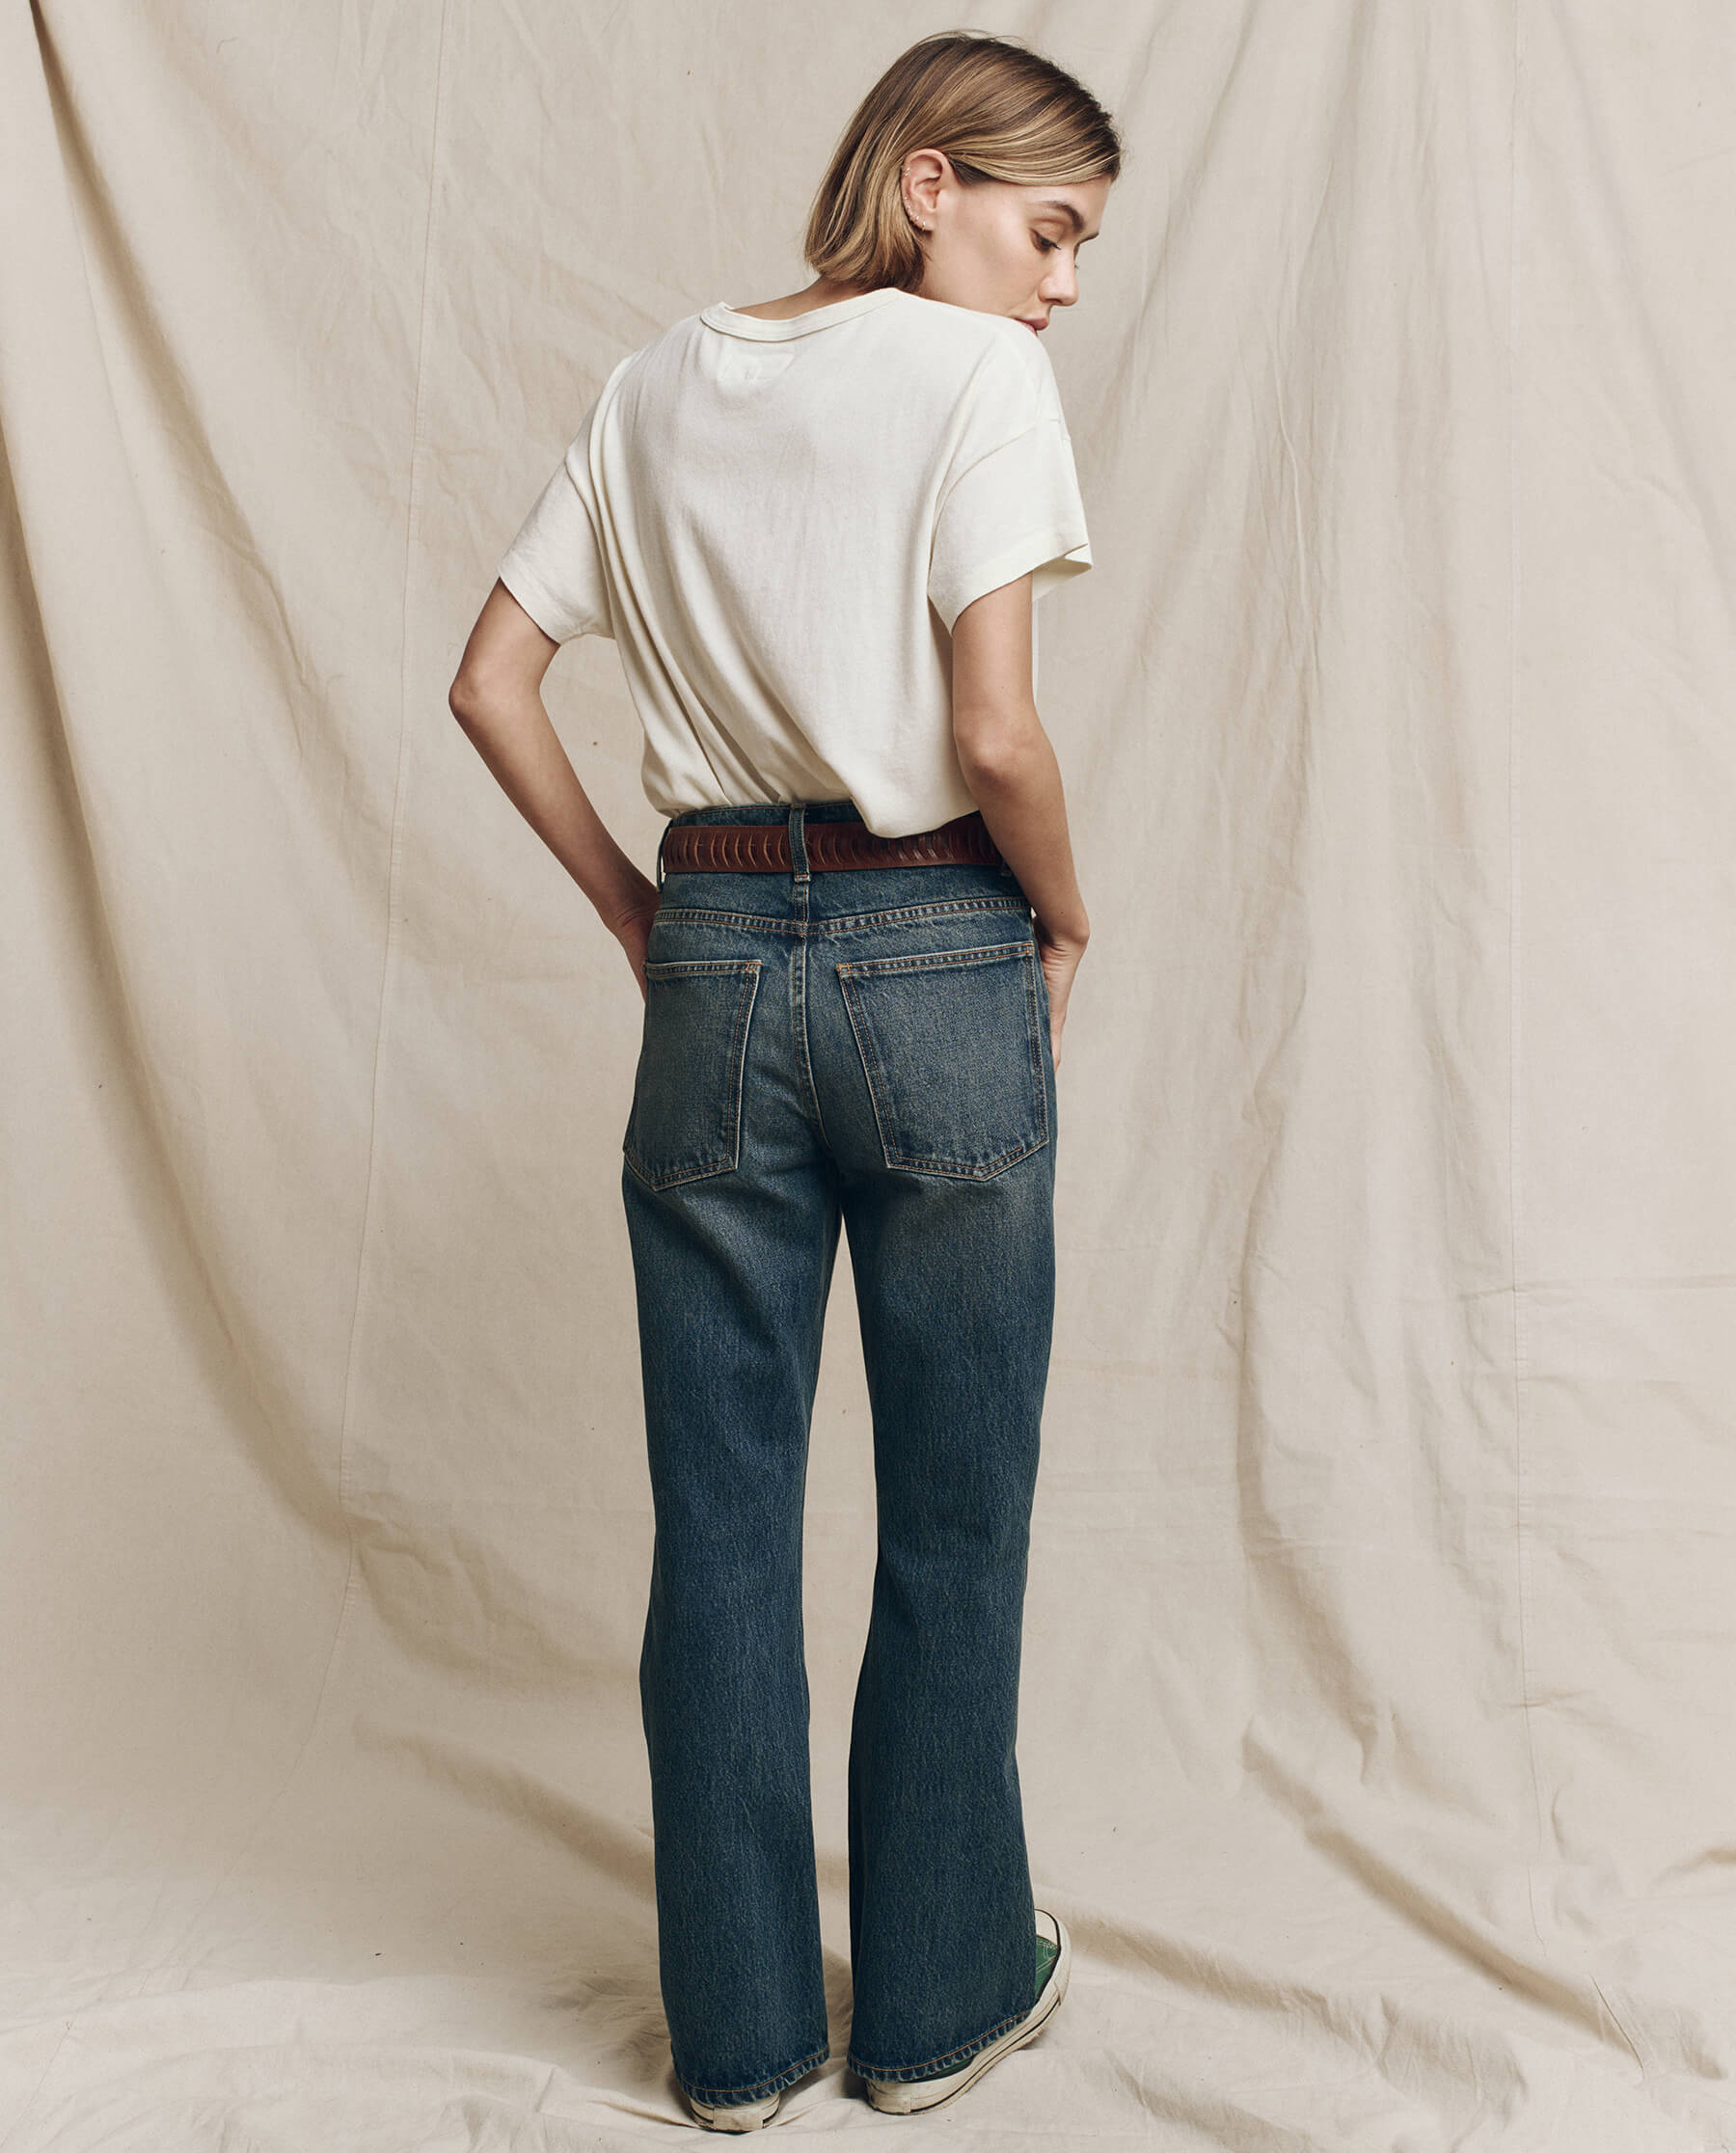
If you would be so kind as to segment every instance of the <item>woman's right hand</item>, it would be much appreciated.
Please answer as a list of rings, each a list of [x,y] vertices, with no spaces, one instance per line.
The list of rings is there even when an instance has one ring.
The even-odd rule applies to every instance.
[[[605,924],[621,944],[633,968],[643,1003],[647,995],[644,967],[647,960],[649,934],[662,901],[659,886],[641,873],[637,873],[637,885],[605,919]]]
[[[1047,992],[1050,1014],[1051,1057],[1058,1070],[1062,1052],[1062,1035],[1072,980],[1085,950],[1087,940],[1074,937],[1051,938],[1039,919],[1035,926],[1040,961]]]

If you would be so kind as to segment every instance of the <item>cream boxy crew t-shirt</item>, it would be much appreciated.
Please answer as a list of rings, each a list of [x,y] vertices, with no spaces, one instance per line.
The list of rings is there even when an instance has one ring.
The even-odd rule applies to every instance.
[[[972,599],[1032,571],[1034,597],[1093,564],[1069,435],[1047,352],[1024,323],[883,286],[775,322],[712,304],[617,364],[498,566],[499,580],[557,643],[587,633],[613,637],[645,735],[640,776],[650,804],[666,817],[697,806],[852,798],[870,831],[888,837],[933,828],[973,809],[950,730],[950,637],[956,617]]]

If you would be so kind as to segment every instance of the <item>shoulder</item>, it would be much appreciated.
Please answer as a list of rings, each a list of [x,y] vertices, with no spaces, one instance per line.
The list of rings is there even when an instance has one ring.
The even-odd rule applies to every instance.
[[[574,460],[584,458],[591,443],[611,434],[616,423],[614,416],[625,397],[631,406],[635,384],[655,373],[659,361],[671,349],[671,341],[683,324],[676,324],[674,328],[618,357],[595,393],[568,453]]]
[[[1032,422],[1040,417],[1061,417],[1059,395],[1051,364],[1039,336],[1017,319],[909,295],[909,307],[887,310],[902,316],[905,331],[946,356],[956,376],[959,396],[965,405],[1004,419]]]
[[[901,291],[898,303],[886,310],[888,320],[937,348],[952,350],[962,358],[988,361],[1035,362],[1039,368],[1047,368],[1046,355],[1040,349],[1040,338],[1017,319]]]

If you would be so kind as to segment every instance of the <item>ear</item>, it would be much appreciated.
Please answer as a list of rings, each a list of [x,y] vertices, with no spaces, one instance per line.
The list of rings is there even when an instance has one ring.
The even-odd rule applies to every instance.
[[[938,191],[941,179],[949,171],[948,161],[940,151],[922,148],[908,154],[901,169],[901,194],[907,211],[922,230],[932,232],[936,220]]]

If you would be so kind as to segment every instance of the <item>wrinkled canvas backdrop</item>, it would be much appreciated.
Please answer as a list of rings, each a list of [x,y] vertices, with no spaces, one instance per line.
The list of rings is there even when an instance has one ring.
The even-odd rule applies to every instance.
[[[1038,1896],[1072,1925],[1074,1988],[1049,2030],[901,2143],[1383,2153],[1691,2153],[1736,2144],[1736,1631],[1733,588],[1736,26],[1720,1],[1069,5],[970,17],[1025,36],[1081,73],[1125,126],[1128,167],[1051,336],[1099,566],[1044,606],[1040,702],[1061,756],[1093,932],[1059,1077],[1060,1305],[1032,1554],[1019,1756]],[[652,1534],[619,1163],[642,1007],[627,962],[450,720],[444,695],[496,559],[614,360],[702,305],[795,290],[806,202],[854,102],[932,14],[472,1],[13,0],[0,14],[0,430],[4,436],[5,1442],[3,2145],[9,2153],[613,2148],[686,2125],[657,1993],[649,1798],[636,1682]],[[786,2097],[779,2128],[884,2129],[849,2084],[844,1757],[874,1555],[870,1432],[845,1256],[813,1439],[805,1585],[834,2060]],[[611,645],[588,640],[557,659],[547,700],[602,815],[649,868],[661,822],[638,792],[639,733]]]

